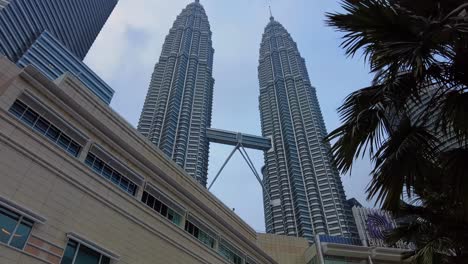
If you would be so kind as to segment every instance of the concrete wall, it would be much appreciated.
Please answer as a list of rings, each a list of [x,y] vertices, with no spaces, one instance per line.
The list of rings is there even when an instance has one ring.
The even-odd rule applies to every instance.
[[[258,234],[257,239],[257,245],[275,259],[278,263],[283,264],[305,264],[305,251],[309,248],[309,244],[307,240],[303,238],[292,237],[286,236],[282,236],[270,234]]]

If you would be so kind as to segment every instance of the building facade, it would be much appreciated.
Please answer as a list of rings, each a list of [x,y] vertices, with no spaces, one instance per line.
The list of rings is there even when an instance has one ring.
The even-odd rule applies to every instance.
[[[7,6],[8,5],[10,0],[0,0],[0,10]]]
[[[377,209],[366,208],[358,206],[353,206],[352,211],[354,216],[361,241],[364,246],[375,247],[380,247],[410,249],[414,248],[414,246],[410,244],[399,241],[394,245],[390,245],[384,241],[389,232],[394,229],[398,226],[398,224],[392,215],[388,212],[383,210]]]
[[[16,64],[21,67],[25,67],[28,65],[32,65],[38,69],[51,80],[54,80],[58,78],[66,72],[71,73],[81,80],[86,86],[89,89],[106,103],[109,104],[114,94],[114,90],[86,65],[68,50],[55,38],[47,31],[44,31],[36,40]]]
[[[260,51],[260,56],[258,72],[259,76],[260,92],[259,102],[263,137],[272,137],[273,148],[265,153],[265,165],[262,169],[266,191],[264,198],[265,215],[267,232],[278,234],[304,237],[313,242],[315,235],[352,236],[354,224],[353,218],[347,205],[344,191],[338,171],[333,165],[329,154],[330,146],[322,141],[327,133],[314,87],[311,86],[305,62],[291,36],[281,24],[271,17],[263,35]]]
[[[214,50],[212,46],[210,26],[208,18],[202,5],[197,0],[187,6],[177,18],[165,40],[159,61],[156,65],[152,76],[147,95],[138,125],[138,130],[201,184],[206,187],[207,178],[209,147],[206,131],[211,125],[213,90],[214,80],[212,76]]]
[[[0,231],[0,263],[17,264],[77,264],[81,263],[112,264],[188,263],[193,264],[279,264],[257,245],[257,233],[229,208],[197,182],[109,107],[101,103],[73,74],[66,74],[54,82],[31,65],[21,69],[4,57],[0,58]]]
[[[42,69],[46,65],[54,70],[53,79],[67,72],[71,72],[84,82],[90,83],[89,79],[94,79],[93,81],[96,85],[88,87],[97,88],[93,92],[105,102],[109,103],[114,92],[82,62],[87,53],[119,0],[83,0],[79,1],[71,0],[2,0],[0,4],[0,52],[12,61],[22,66],[26,62]],[[38,48],[46,48],[47,52],[38,52]],[[49,46],[51,39],[53,39],[53,45]]]

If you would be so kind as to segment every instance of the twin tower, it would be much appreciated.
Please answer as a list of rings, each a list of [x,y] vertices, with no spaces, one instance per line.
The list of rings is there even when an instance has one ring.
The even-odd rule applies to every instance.
[[[268,233],[305,237],[311,241],[318,235],[344,236],[349,237],[356,234],[355,225],[346,202],[346,198],[340,177],[329,156],[330,146],[322,140],[326,135],[326,130],[314,87],[311,86],[304,59],[300,55],[296,44],[283,26],[271,16],[262,38],[258,71],[260,90],[259,101],[263,136],[272,138],[272,148],[265,152],[265,165],[262,170],[264,189],[264,202],[266,229]],[[212,76],[214,52],[208,18],[202,5],[197,0],[187,6],[177,18],[165,40],[159,62],[156,64],[137,129],[185,170],[202,185],[206,186],[207,179],[209,148],[209,140],[207,132],[211,125],[214,80]]]

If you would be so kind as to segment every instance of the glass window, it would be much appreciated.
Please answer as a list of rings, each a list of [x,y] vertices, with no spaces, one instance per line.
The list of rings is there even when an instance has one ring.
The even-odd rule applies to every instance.
[[[67,150],[68,150],[68,148],[71,142],[71,139],[67,136],[63,134],[61,134],[59,138],[58,143],[61,147]]]
[[[110,257],[105,256],[98,252],[79,243],[72,240],[69,240],[63,257],[62,258],[61,264],[110,264]]]
[[[242,258],[238,255],[232,250],[227,246],[223,244],[220,244],[219,249],[219,251],[220,255],[230,262],[236,264],[242,264]]]
[[[4,243],[8,243],[11,237],[11,235],[16,227],[18,223],[20,216],[10,211],[5,208],[0,208],[0,226],[1,230],[0,235],[0,242]]]
[[[82,245],[80,247],[74,263],[75,264],[99,264],[100,256],[101,254],[89,248]]]
[[[95,156],[91,154],[88,154],[85,160],[85,164],[89,166],[92,166],[94,162],[95,158]]]
[[[37,113],[33,112],[33,111],[29,109],[23,114],[22,119],[25,123],[26,123],[31,126],[35,124],[35,120],[36,121],[38,117]]]
[[[112,173],[113,172],[112,168],[108,167],[110,166],[105,165],[103,169],[102,175],[106,178],[109,179],[111,179]]]
[[[136,193],[137,185],[127,178],[122,175],[118,172],[111,166],[107,164],[99,158],[89,152],[85,160],[85,164],[94,170],[96,173],[110,181],[118,187],[131,195],[135,195]]]
[[[62,259],[61,264],[72,264],[73,262],[74,256],[75,256],[78,245],[79,244],[75,242],[70,240],[68,243]]]
[[[150,194],[144,190],[143,194],[142,199],[141,201],[158,213],[165,217],[175,224],[179,226],[180,226],[182,220],[182,216],[178,213],[160,201]]]
[[[73,139],[66,135],[59,129],[44,118],[40,116],[37,112],[30,108],[20,101],[17,100],[9,110],[10,112],[21,120],[22,120],[24,124],[28,125],[41,135],[45,135],[49,139],[75,157],[77,157],[81,148],[81,146],[73,140]]]
[[[81,148],[77,143],[72,140],[72,141],[69,146],[68,151],[71,155],[76,157],[76,155],[77,157]]]
[[[23,114],[26,111],[27,107],[26,105],[19,101],[16,101],[10,109],[9,111],[17,117],[20,118]]]
[[[25,245],[31,231],[32,230],[33,222],[28,221],[24,219],[23,220],[18,226],[14,236],[13,236],[11,240],[10,245],[16,248],[20,249],[24,248]]]
[[[45,134],[50,125],[50,123],[44,119],[43,118],[39,118],[34,127],[39,133],[44,134]]]
[[[21,250],[23,249],[25,245],[31,231],[33,225],[32,221],[4,207],[0,206],[0,242],[11,246]]]
[[[52,125],[52,127],[51,125],[47,131],[46,136],[51,140],[54,142],[56,142],[60,134],[60,130],[56,128],[56,127]]]
[[[196,238],[201,242],[206,245],[210,247],[210,248],[214,248],[215,244],[215,239],[199,228],[187,220],[186,219],[185,227],[185,231],[189,233]]]

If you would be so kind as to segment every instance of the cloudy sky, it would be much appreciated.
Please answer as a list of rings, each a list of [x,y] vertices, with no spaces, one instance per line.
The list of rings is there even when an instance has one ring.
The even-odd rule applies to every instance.
[[[326,124],[329,132],[340,124],[336,110],[348,94],[358,88],[368,85],[371,79],[366,66],[361,58],[345,58],[343,50],[339,48],[341,34],[324,25],[325,13],[340,10],[338,1],[334,0],[201,0],[210,20],[215,52],[214,73],[215,83],[212,127],[261,135],[258,106],[259,89],[257,75],[259,45],[264,28],[269,20],[268,5],[272,6],[273,14],[288,30],[297,43],[302,55],[306,59],[311,82],[316,88]],[[191,0],[121,0],[88,55],[85,62],[114,88],[116,92],[111,107],[136,127],[154,65],[158,59],[164,39],[177,15]],[[212,189],[213,193],[251,225],[256,231],[264,231],[264,221],[261,188],[239,153],[235,155]],[[369,180],[370,165],[365,160],[355,166],[351,175],[344,175],[343,180],[347,196],[357,198],[363,203],[370,206],[374,204],[365,201],[364,190]],[[209,181],[210,182],[232,149],[231,147],[212,144],[210,151]],[[263,154],[256,151],[249,151],[259,171],[263,163]]]

